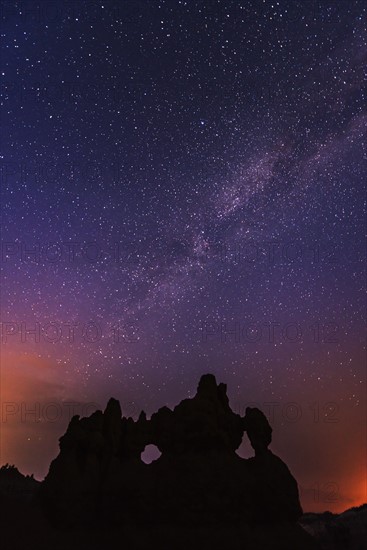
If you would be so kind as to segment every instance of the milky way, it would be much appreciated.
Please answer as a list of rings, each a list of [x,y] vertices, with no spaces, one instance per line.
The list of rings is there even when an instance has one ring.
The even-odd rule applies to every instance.
[[[1,288],[3,439],[1,462],[16,462],[24,471],[43,476],[69,418],[64,403],[104,405],[112,394],[120,399],[128,415],[175,403],[194,392],[201,373],[210,371],[227,384],[232,405],[239,410],[253,400],[273,415],[275,447],[299,478],[306,508],[339,510],[366,499],[363,484],[365,369],[363,340],[364,246],[364,143],[366,126],[364,76],[366,52],[365,9],[360,1],[185,1],[57,1],[49,2],[5,2],[2,14],[2,120],[3,132],[1,202],[2,284]],[[53,423],[41,409],[49,402],[63,411]],[[350,478],[340,457],[341,448],[350,449]],[[24,403],[36,413],[21,416]],[[328,501],[328,483],[337,488]]]

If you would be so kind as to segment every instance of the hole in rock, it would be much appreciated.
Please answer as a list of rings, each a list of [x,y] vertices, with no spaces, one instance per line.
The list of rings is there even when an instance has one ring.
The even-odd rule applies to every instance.
[[[158,459],[161,455],[162,454],[159,450],[157,446],[153,444],[150,444],[146,446],[144,450],[141,454],[141,459],[144,463],[149,464],[154,461]]]
[[[248,458],[254,456],[254,452],[252,448],[249,440],[246,433],[245,433],[243,437],[242,442],[240,446],[236,451],[236,454],[242,458]]]

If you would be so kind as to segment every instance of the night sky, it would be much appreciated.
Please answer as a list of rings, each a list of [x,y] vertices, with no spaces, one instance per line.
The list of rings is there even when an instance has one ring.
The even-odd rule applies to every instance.
[[[1,253],[1,397],[2,403],[0,463],[13,462],[23,472],[43,479],[72,414],[89,414],[98,407],[104,409],[110,395],[120,400],[124,414],[135,417],[143,408],[149,415],[163,405],[173,406],[195,392],[200,375],[209,371],[227,385],[232,409],[244,415],[246,405],[254,402],[267,414],[274,430],[272,448],[288,465],[299,483],[303,509],[340,511],[366,501],[366,402],[364,330],[365,257],[364,162],[365,113],[363,70],[367,53],[363,1],[210,0],[56,1],[4,3],[1,15],[2,54]],[[253,454],[246,437],[238,453],[245,457]]]

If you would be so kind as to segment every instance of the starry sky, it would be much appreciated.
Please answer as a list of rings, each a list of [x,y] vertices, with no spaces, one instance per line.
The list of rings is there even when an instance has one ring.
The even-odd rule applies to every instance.
[[[200,374],[213,371],[219,381],[227,383],[231,407],[243,415],[247,405],[256,403],[268,416],[274,430],[272,450],[284,459],[299,482],[302,504],[307,511],[339,511],[366,501],[366,394],[364,328],[365,256],[364,161],[365,114],[364,65],[367,53],[364,2],[357,0],[233,0],[15,1],[4,2],[1,14],[2,57],[1,230],[1,463],[15,463],[21,471],[43,479],[72,414],[89,414],[97,408],[104,408],[110,395],[120,400],[124,414],[135,417],[143,408],[149,415],[163,405],[172,406],[195,393]],[[238,454],[245,457],[252,452],[245,437]]]

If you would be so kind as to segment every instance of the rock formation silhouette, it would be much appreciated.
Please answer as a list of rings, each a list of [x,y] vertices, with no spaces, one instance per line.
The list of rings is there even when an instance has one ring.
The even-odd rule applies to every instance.
[[[0,496],[9,496],[24,501],[30,501],[37,490],[40,483],[34,479],[33,475],[29,476],[25,476],[19,472],[19,470],[13,465],[5,464],[0,469]]]
[[[233,538],[237,529],[247,529],[242,548],[260,548],[264,542],[250,545],[255,532],[277,532],[280,542],[263,548],[314,548],[313,543],[296,523],[302,514],[297,484],[285,463],[268,449],[272,437],[272,430],[264,414],[259,409],[247,407],[244,418],[234,413],[230,407],[225,384],[218,384],[212,373],[201,376],[195,397],[181,401],[173,410],[166,407],[161,408],[148,419],[143,411],[137,421],[122,417],[119,401],[110,399],[104,412],[97,411],[87,418],[73,417],[64,436],[60,440],[60,453],[53,463],[39,493],[44,512],[54,524],[63,528],[75,528],[99,526],[112,529],[139,527],[140,532],[165,525],[165,532],[206,529],[215,542],[216,532],[230,528]],[[247,459],[240,458],[236,452],[246,431],[256,456]],[[141,455],[148,444],[156,444],[162,455],[150,464],[145,464],[141,459]],[[182,548],[179,544],[162,543],[161,548]],[[201,542],[197,547],[205,548]]]

